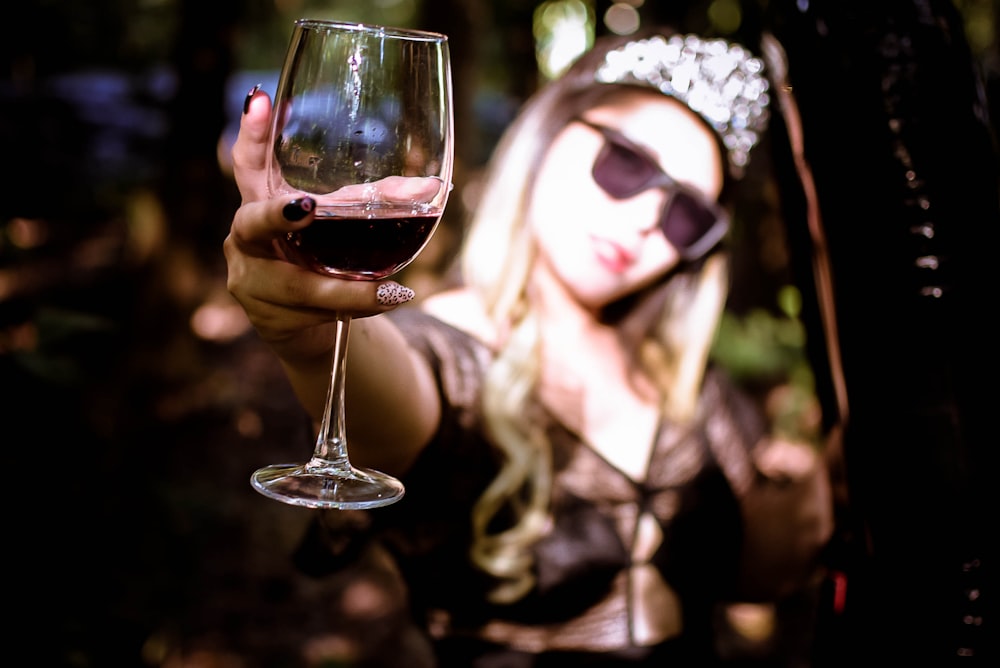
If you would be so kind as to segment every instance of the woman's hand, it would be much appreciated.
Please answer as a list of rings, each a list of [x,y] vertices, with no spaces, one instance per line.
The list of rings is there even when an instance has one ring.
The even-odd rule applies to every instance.
[[[432,375],[424,359],[412,353],[405,338],[388,319],[363,317],[386,312],[415,297],[413,291],[393,281],[360,281],[340,279],[306,269],[284,259],[277,239],[312,222],[314,202],[308,198],[294,195],[268,199],[266,184],[267,133],[271,103],[266,94],[255,91],[248,99],[238,138],[232,150],[234,175],[243,199],[223,246],[228,269],[228,289],[244,309],[259,335],[276,352],[301,403],[317,421],[323,413],[330,373],[335,322],[338,312],[359,319],[352,326],[347,385],[353,462],[361,466],[371,466],[392,473],[404,472],[437,427],[441,411]],[[386,406],[393,406],[392,419],[386,419]]]
[[[256,92],[249,97],[238,137],[232,151],[234,175],[242,197],[242,204],[235,214],[224,248],[228,271],[227,288],[245,310],[251,322],[260,335],[286,363],[304,362],[329,353],[332,347],[333,323],[338,312],[359,317],[385,312],[414,297],[412,291],[391,281],[364,281],[342,280],[317,273],[286,261],[277,239],[312,222],[312,199],[292,195],[268,200],[265,170],[270,101],[266,93]]]

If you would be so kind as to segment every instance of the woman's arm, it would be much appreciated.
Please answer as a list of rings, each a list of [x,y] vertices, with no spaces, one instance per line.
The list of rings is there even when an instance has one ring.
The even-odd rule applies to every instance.
[[[740,562],[738,595],[742,601],[772,601],[799,590],[821,575],[823,553],[833,530],[833,506],[830,473],[820,449],[809,443],[780,438],[770,434],[768,418],[753,400],[738,388],[722,373],[714,372],[708,376],[703,401],[712,408],[707,425],[710,444],[739,502],[744,531]]]
[[[310,224],[312,211],[292,195],[268,200],[265,177],[266,141],[270,102],[267,94],[257,93],[247,107],[233,151],[234,176],[243,199],[223,246],[228,268],[228,289],[244,309],[256,331],[278,356],[300,402],[318,423],[323,413],[329,379],[336,313],[343,313],[353,316],[348,358],[347,415],[352,462],[399,475],[408,467],[436,429],[441,412],[430,369],[424,359],[412,351],[404,338],[387,318],[371,317],[388,311],[412,297],[412,292],[392,281],[358,281],[333,279],[285,261],[275,240],[280,236]]]
[[[833,524],[833,505],[829,474],[822,457],[813,445],[779,439],[767,438],[756,447],[752,455],[757,473],[740,500],[745,529],[742,560],[741,591],[749,600],[764,600],[787,595],[807,584],[821,573],[821,554],[832,534]]]

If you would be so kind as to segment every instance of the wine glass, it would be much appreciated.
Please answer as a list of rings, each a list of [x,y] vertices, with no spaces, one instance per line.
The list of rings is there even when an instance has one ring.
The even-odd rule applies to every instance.
[[[274,98],[267,165],[269,195],[296,193],[316,199],[315,218],[310,225],[279,240],[289,260],[317,272],[345,279],[376,280],[391,276],[412,262],[429,241],[443,213],[451,187],[453,163],[453,119],[450,59],[447,37],[437,33],[352,23],[302,19],[296,21]],[[348,457],[344,399],[346,362],[350,316],[338,314],[327,404],[312,457],[307,463],[270,465],[254,472],[251,484],[260,493],[288,504],[316,508],[364,509],[384,506],[399,500],[405,492],[401,482],[383,472],[352,467]]]

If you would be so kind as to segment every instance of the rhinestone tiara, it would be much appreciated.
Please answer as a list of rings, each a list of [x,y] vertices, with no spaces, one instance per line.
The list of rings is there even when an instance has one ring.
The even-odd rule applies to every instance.
[[[681,101],[698,114],[719,134],[726,149],[732,173],[739,178],[749,160],[749,153],[767,127],[769,96],[769,83],[763,73],[764,63],[740,45],[717,39],[706,40],[691,34],[668,37],[658,36],[630,42],[608,53],[595,75],[596,81],[603,83],[630,83],[648,86]]]

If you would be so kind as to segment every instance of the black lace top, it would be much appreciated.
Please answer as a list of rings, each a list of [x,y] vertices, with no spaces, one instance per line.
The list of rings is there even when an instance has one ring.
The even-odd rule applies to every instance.
[[[754,473],[748,452],[763,434],[763,424],[751,403],[733,390],[718,372],[709,373],[701,400],[708,418],[687,429],[661,423],[646,479],[639,483],[615,467],[554,418],[549,428],[554,450],[553,530],[534,548],[537,587],[514,606],[488,604],[486,594],[493,584],[468,559],[471,507],[498,470],[498,455],[483,434],[479,392],[490,351],[473,338],[412,307],[390,314],[412,343],[431,360],[444,409],[439,431],[404,480],[408,492],[400,503],[370,512],[372,528],[397,559],[417,615],[436,638],[468,636],[531,653],[550,651],[603,652],[656,645],[681,637],[691,644],[706,642],[712,605],[734,594],[741,537],[738,495],[750,485]]]

